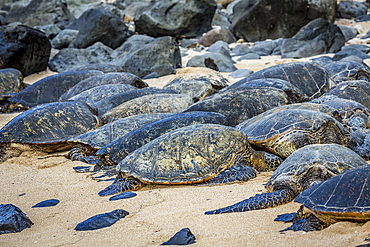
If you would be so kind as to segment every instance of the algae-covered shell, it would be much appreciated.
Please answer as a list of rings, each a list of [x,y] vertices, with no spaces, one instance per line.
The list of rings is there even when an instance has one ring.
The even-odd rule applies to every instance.
[[[286,158],[298,149],[304,146],[312,144],[316,144],[335,143],[350,146],[354,145],[354,141],[350,138],[349,133],[342,125],[342,124],[327,114],[321,112],[301,109],[286,109],[268,115],[251,124],[239,128],[248,138],[248,142],[252,145],[266,150],[283,158]]]
[[[105,85],[94,87],[85,91],[82,92],[68,99],[74,101],[84,102],[90,105],[91,104],[99,101],[105,98],[125,92],[132,91],[130,90],[135,90],[136,88],[130,85],[126,84],[108,84],[110,85]]]
[[[13,93],[18,92],[24,88],[23,80],[23,76],[21,72],[19,70],[11,68],[6,68],[8,69],[0,69],[0,101],[2,98],[1,94],[2,95],[8,93]]]
[[[111,122],[121,118],[139,114],[158,113],[177,113],[181,112],[192,104],[194,102],[190,96],[181,94],[156,94],[152,95],[147,95],[137,98],[133,99],[122,104],[105,113],[102,117],[103,122]]]
[[[14,96],[8,99],[11,103],[19,103],[26,107],[32,107],[46,103],[57,102],[62,94],[63,94],[76,84],[85,79],[95,75],[102,74],[102,72],[98,71],[77,71],[73,72],[63,72],[58,74],[52,75],[38,81],[24,89]]]
[[[35,107],[24,112],[13,119],[0,130],[0,143],[16,143],[40,145],[39,149],[48,152],[65,149],[70,146],[65,142],[73,136],[87,132],[96,128],[100,125],[100,121],[86,104],[77,102],[58,102],[56,103],[50,103]]]
[[[81,81],[77,84],[72,87],[66,92],[60,96],[59,101],[64,101],[82,92],[94,87],[111,84],[127,84],[139,88],[147,87],[148,85],[135,75],[130,73],[120,72],[122,73],[114,72],[109,73],[101,74],[85,79]]]
[[[255,116],[267,110],[289,103],[287,96],[283,91],[279,89],[257,88],[243,88],[239,89],[229,90],[212,95],[190,106],[185,112],[192,111],[198,111],[217,112],[227,117],[229,121],[227,125],[235,126],[250,118]]]
[[[172,184],[184,184],[205,182],[229,167],[234,164],[236,155],[241,152],[245,151],[247,144],[246,139],[243,133],[231,127],[221,125],[207,124],[191,125],[167,133],[152,141],[138,149],[129,155],[118,164],[117,169],[120,172],[129,174],[145,183]]]
[[[166,133],[189,125],[198,124],[218,124],[225,125],[227,122],[227,118],[219,113],[205,112],[189,112],[185,113],[179,113],[157,121],[148,124],[123,136],[119,139],[100,149],[95,155],[109,155],[110,160],[116,163],[118,163],[129,154],[144,145]]]

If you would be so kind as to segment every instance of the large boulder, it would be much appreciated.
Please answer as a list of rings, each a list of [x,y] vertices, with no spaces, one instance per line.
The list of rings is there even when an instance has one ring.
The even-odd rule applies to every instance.
[[[332,23],[327,22],[325,19],[319,18],[313,21],[312,21],[305,26],[295,35],[291,38],[284,40],[281,47],[281,54],[283,58],[291,57],[295,58],[306,57],[317,55],[325,53],[334,53],[339,51],[345,43],[345,38],[341,31],[339,27]]]
[[[158,0],[149,6],[134,19],[137,33],[146,34],[153,37],[166,36],[174,36],[183,35],[188,38],[200,36],[211,29],[211,23],[217,7],[214,0]]]
[[[12,26],[0,26],[0,69],[5,68],[14,68],[19,70],[25,76],[45,70],[48,64],[51,48],[50,42],[43,32],[24,25],[16,25]]]
[[[36,26],[40,26],[50,24],[59,24],[64,26],[76,19],[71,13],[67,7],[66,1],[62,0],[34,0],[30,1],[20,1],[17,3],[12,3],[6,17],[9,23],[14,22],[20,22],[25,25],[33,27]]]
[[[132,73],[140,77],[143,77],[152,73],[157,72],[159,76],[171,74],[176,72],[176,68],[180,68],[182,66],[181,61],[181,56],[178,44],[175,39],[169,36],[154,39],[151,41],[141,46],[134,47],[134,45],[131,45],[129,51],[119,56],[114,58],[113,64],[121,66],[123,69],[123,71]],[[122,45],[127,45],[126,42]],[[145,39],[146,42],[150,40]]]
[[[334,22],[335,19],[337,0],[317,0],[313,1],[305,0],[246,0],[244,1],[240,1],[234,6],[230,29],[236,37],[251,41],[292,37],[299,29],[314,19],[322,17],[330,22]]]
[[[74,48],[85,48],[97,42],[101,42],[106,45],[114,49],[118,47],[129,37],[128,28],[124,22],[122,18],[120,18],[116,15],[99,6],[95,8],[87,10],[73,23],[67,28],[71,29],[75,29],[79,31],[76,38],[70,43],[69,47]]]
[[[349,19],[358,17],[367,14],[368,7],[363,3],[355,1],[340,1],[342,2],[338,3],[337,13],[336,14],[337,18],[345,18]]]

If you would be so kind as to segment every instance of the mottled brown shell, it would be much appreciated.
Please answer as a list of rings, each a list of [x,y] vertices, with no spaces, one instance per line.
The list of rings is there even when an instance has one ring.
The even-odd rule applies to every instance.
[[[11,93],[18,92],[23,89],[24,85],[23,84],[23,76],[19,70],[11,68],[6,68],[8,69],[1,69],[0,71],[0,99],[2,98],[1,95],[5,94],[6,93]]]
[[[172,184],[179,184],[198,183],[207,181],[232,165],[237,154],[244,151],[248,145],[245,137],[243,133],[231,127],[221,125],[209,124],[201,124],[184,127],[167,133],[145,145],[133,152],[120,162],[117,168],[118,171],[129,174],[139,179],[145,183]]]

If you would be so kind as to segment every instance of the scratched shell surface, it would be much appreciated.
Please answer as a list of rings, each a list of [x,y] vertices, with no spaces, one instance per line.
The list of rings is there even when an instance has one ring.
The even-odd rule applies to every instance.
[[[181,112],[191,105],[194,102],[190,96],[181,94],[155,94],[153,95],[147,95],[137,98],[133,99],[122,104],[114,108],[107,112],[102,116],[102,120],[106,122],[111,122],[116,120],[122,118],[134,115],[142,114],[155,113],[177,113]]]
[[[321,183],[314,185],[301,193],[296,199],[295,201],[300,203],[314,211],[346,213],[360,212],[364,214],[357,216],[370,219],[370,165],[366,164],[335,176]],[[338,215],[340,219],[342,215]]]
[[[162,183],[170,183],[175,184],[201,182],[208,180],[230,166],[237,152],[245,149],[247,144],[244,134],[234,128],[226,126],[211,124],[201,124],[188,126],[167,133],[143,146],[130,154],[118,164],[117,170],[131,175],[145,182]]]
[[[85,104],[76,102],[62,102],[58,103],[51,103],[32,108],[24,112],[13,119],[0,130],[0,142],[8,142],[29,143],[33,144],[42,143],[52,143],[65,141],[73,136],[89,131],[98,127],[99,122],[96,116],[91,112],[89,107]]]

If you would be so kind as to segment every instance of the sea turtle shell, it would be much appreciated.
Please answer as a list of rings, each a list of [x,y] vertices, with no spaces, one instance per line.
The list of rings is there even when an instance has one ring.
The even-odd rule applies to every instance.
[[[132,90],[115,95],[110,96],[103,99],[97,102],[90,104],[91,107],[98,110],[99,116],[103,115],[108,111],[121,104],[128,101],[145,95],[164,94],[178,94],[178,92],[174,90],[167,89],[163,89],[152,87],[147,87],[149,88],[138,89]]]
[[[362,80],[354,80],[352,81],[345,81],[338,84],[334,87],[324,94],[325,96],[330,95],[334,95],[340,98],[348,99],[356,101],[364,105],[365,107],[370,108],[370,84],[368,81]]]
[[[370,128],[370,110],[362,104],[353,100],[348,99],[340,98],[334,95],[326,95],[312,101],[310,102],[329,106],[337,110],[346,125],[347,124],[351,121],[352,118],[356,117],[360,117],[364,120],[365,126],[363,127],[367,128]]]
[[[358,80],[359,78],[359,71],[361,70],[365,71],[369,71],[369,69],[366,65],[351,61],[334,61],[323,65],[328,71],[334,81],[338,83],[345,81],[352,80]]]
[[[135,115],[120,119],[111,123],[109,123],[98,128],[71,138],[67,141],[73,145],[80,144],[85,147],[93,153],[94,153],[99,149],[115,141],[134,130],[139,129],[148,124],[162,119],[170,117],[175,114],[169,113],[156,113],[154,114],[145,114]]]
[[[24,89],[14,96],[8,99],[12,103],[19,103],[26,107],[32,107],[46,103],[57,102],[62,94],[63,94],[76,84],[85,79],[103,73],[99,71],[74,71],[72,72],[63,72],[58,74],[52,75],[38,81]]]
[[[208,124],[208,123],[225,125],[227,122],[227,118],[219,113],[205,112],[189,112],[185,113],[179,113],[157,121],[153,122],[126,134],[119,139],[100,149],[95,155],[105,155],[109,154],[109,159],[113,162],[117,164],[129,154],[144,145],[166,133],[189,125],[198,124]]]
[[[2,95],[8,93],[13,93],[21,91],[25,86],[23,83],[23,76],[21,72],[19,70],[11,68],[6,68],[8,69],[0,69],[0,100],[3,100]]]
[[[59,102],[55,103],[44,104],[30,109],[17,116],[4,126],[0,131],[0,143],[3,144],[17,143],[22,144],[29,144],[45,152],[53,152],[59,150],[64,150],[70,148],[70,144],[67,144],[67,140],[74,136],[87,132],[98,127],[101,123],[97,117],[86,104],[78,102]]]
[[[307,95],[309,100],[319,97],[323,94],[329,89],[331,81],[329,72],[323,67],[318,64],[310,62],[293,62],[273,66],[260,70],[248,76],[244,79],[238,82],[231,85],[230,88],[238,87],[239,85],[251,80],[269,78],[275,78],[285,80],[289,82],[295,86],[305,94]]]
[[[215,80],[210,73],[206,74],[194,74],[188,73],[190,74],[185,74],[179,75],[172,79],[168,84],[163,87],[165,89],[172,89],[178,91],[179,93],[188,95],[192,97],[195,103],[196,102],[212,94],[217,92],[219,90],[228,86],[227,81],[224,77],[220,80]]]
[[[109,73],[101,74],[86,79],[82,81],[75,85],[62,95],[60,96],[59,101],[64,101],[82,92],[94,87],[111,84],[128,84],[138,88],[143,88],[149,86],[135,75],[130,73],[120,72],[122,73],[114,72]]]
[[[265,78],[263,79],[258,79],[244,82],[244,83],[239,85],[237,88],[259,88],[263,87],[268,88],[275,88],[283,90],[287,95],[291,103],[296,103],[301,102],[309,100],[308,99],[307,95],[305,94],[295,86],[289,82],[285,80],[273,78]]]
[[[107,112],[101,117],[104,122],[111,122],[121,118],[139,114],[158,113],[177,113],[181,112],[192,104],[194,102],[190,96],[181,94],[156,94],[152,95],[147,95],[136,98],[126,102],[114,108]]]
[[[337,110],[330,106],[325,105],[316,103],[305,102],[303,103],[299,103],[284,105],[277,107],[271,109],[259,114],[258,115],[247,120],[236,126],[237,129],[243,129],[244,127],[249,125],[253,123],[266,116],[279,111],[289,109],[299,109],[317,111],[328,114],[329,115],[334,118],[340,122],[342,121],[342,118]]]
[[[338,221],[344,220],[360,222],[365,222],[370,220],[370,164],[364,164],[364,165],[347,171],[337,175],[321,183],[315,184],[298,195],[295,201],[304,204],[304,210],[312,213],[324,223],[324,227]]]
[[[313,182],[318,181],[322,181],[341,173],[346,170],[365,165],[368,163],[352,150],[341,145],[335,144],[314,144],[312,145],[308,145],[296,151],[286,159],[281,164],[275,171],[265,186],[268,191],[274,191],[284,186],[289,186],[294,192],[296,196],[302,191],[310,187]]]
[[[122,67],[122,66],[111,64],[85,64],[87,65],[77,66],[79,67],[75,67],[70,71],[81,71],[96,70],[100,71],[104,73],[115,72],[124,72],[124,70]]]
[[[135,87],[128,84],[109,84],[107,85],[103,85],[95,87],[92,88],[84,91],[68,99],[68,100],[75,101],[84,102],[90,105],[91,104],[97,102],[106,98],[112,96],[126,92],[137,89]]]
[[[209,124],[200,124],[187,126],[167,133],[159,137],[131,153],[117,165],[117,171],[130,175],[138,179],[144,183],[169,184],[183,184],[198,183],[207,181],[234,164],[237,154],[245,151],[248,144],[243,133],[231,127],[221,125]]]
[[[287,96],[282,90],[269,88],[243,88],[239,89],[237,88],[233,90],[229,90],[212,95],[190,106],[185,112],[194,111],[198,111],[217,112],[227,117],[229,121],[227,125],[235,126],[250,118],[255,116],[267,110],[289,103]]]
[[[248,142],[255,147],[266,150],[283,158],[286,158],[298,149],[304,146],[312,144],[319,144],[336,143],[348,146],[355,146],[354,142],[350,136],[350,134],[342,125],[342,124],[327,114],[321,112],[301,109],[286,109],[268,115],[248,125],[240,124],[242,125],[236,128],[240,130],[248,137]]]

